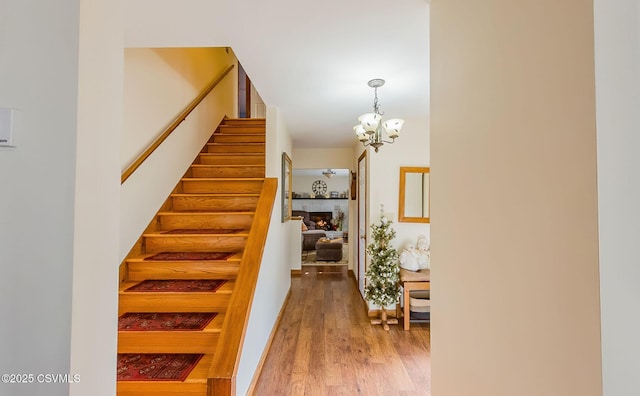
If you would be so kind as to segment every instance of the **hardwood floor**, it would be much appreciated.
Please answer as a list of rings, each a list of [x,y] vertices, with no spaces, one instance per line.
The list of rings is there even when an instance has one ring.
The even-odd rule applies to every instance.
[[[290,297],[253,394],[257,396],[282,395],[430,395],[430,333],[429,324],[412,324],[410,331],[404,331],[400,325],[392,325],[390,331],[384,331],[381,326],[374,326],[370,324],[354,280],[348,276],[346,266],[304,266],[300,277],[293,277]]]

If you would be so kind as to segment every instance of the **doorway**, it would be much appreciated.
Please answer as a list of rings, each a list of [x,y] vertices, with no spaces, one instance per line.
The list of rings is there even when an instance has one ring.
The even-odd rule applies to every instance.
[[[302,218],[302,253],[301,262],[302,266],[323,265],[349,265],[349,225],[350,169],[294,169],[292,173],[292,216]]]

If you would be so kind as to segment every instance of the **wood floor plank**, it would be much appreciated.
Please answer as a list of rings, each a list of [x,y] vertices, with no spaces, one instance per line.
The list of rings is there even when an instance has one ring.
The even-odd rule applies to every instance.
[[[348,277],[346,267],[335,266],[333,269],[306,267],[301,276],[292,278],[291,294],[254,391],[254,395],[421,395],[430,396],[430,327],[428,323],[412,324],[410,331],[404,331],[400,325],[392,325],[390,331],[384,331],[381,326],[372,325],[364,310],[355,282]]]

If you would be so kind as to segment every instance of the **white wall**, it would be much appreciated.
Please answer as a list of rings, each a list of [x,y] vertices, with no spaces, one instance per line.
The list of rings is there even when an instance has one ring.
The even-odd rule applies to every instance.
[[[431,260],[432,290],[431,324],[432,394],[438,396],[513,396],[565,395],[596,396],[602,394],[601,370],[596,163],[596,126],[593,53],[593,3],[586,1],[533,0],[472,2],[464,0],[432,0],[431,5],[431,191],[432,229]],[[623,390],[620,395],[636,394]]]
[[[157,137],[170,122],[215,78],[231,64],[238,64],[231,50],[228,54],[223,48],[165,48],[161,49],[129,49],[125,50],[124,120],[121,148],[121,167],[124,168]],[[236,66],[192,113],[122,186],[120,241],[120,257],[124,258],[183,174],[187,169],[224,116],[237,117],[237,68]]]
[[[640,394],[640,338],[640,318],[635,313],[640,303],[640,294],[637,282],[640,277],[640,253],[637,248],[640,237],[640,193],[638,149],[640,145],[640,73],[640,0],[595,0],[595,40],[597,121],[598,133],[598,176],[601,312],[603,383],[603,394],[607,396]]]
[[[121,136],[121,161],[123,170],[138,156],[213,79],[229,65],[237,63],[233,53],[222,48],[126,48],[125,52],[124,79],[124,126]],[[219,121],[222,110],[234,111],[227,103],[216,103],[210,100],[207,111],[194,112],[189,118],[198,118],[198,124],[209,124]],[[234,85],[218,86],[216,91],[220,92]],[[224,79],[233,81],[233,73]]]
[[[348,176],[334,176],[330,178],[327,178],[323,175],[296,175],[295,170],[300,168],[294,168],[294,172],[292,183],[293,185],[293,192],[298,193],[304,193],[313,194],[312,189],[313,182],[317,180],[321,180],[325,182],[327,186],[327,190],[326,194],[330,194],[331,191],[336,191],[341,194],[346,192],[348,197],[350,177]]]
[[[260,272],[251,310],[251,314],[245,337],[243,350],[238,370],[237,381],[237,395],[244,395],[249,387],[262,354],[291,284],[290,273],[291,265],[290,260],[292,242],[300,244],[300,221],[281,222],[281,185],[279,181],[277,196],[272,215],[267,242],[265,248]],[[267,107],[267,116],[266,176],[281,179],[281,152],[291,153],[291,139],[285,127],[279,112],[277,108]]]
[[[31,0],[1,0],[0,5],[0,106],[20,109],[21,123],[17,128],[18,148],[0,148],[0,249],[0,310],[3,315],[0,328],[0,373],[68,373],[70,369],[71,300],[74,226],[74,197],[75,181],[78,78],[79,4],[78,0],[64,0],[53,3]],[[68,395],[69,385],[33,384],[8,385],[0,382],[0,394],[8,396],[55,395]]]
[[[71,354],[71,373],[80,373],[81,381],[71,386],[70,395],[114,395],[116,386],[117,310],[118,298],[118,221],[120,190],[119,140],[112,137],[118,136],[122,126],[122,81],[123,67],[121,2],[85,1],[81,7],[80,40],[77,158],[76,163],[75,221],[73,273],[72,333]]]
[[[336,169],[353,169],[352,156],[353,154],[351,149],[345,148],[337,149],[333,148],[304,149],[306,148],[293,148],[292,161],[293,169],[325,169],[329,168]]]
[[[386,144],[381,147],[377,153],[372,149],[368,149],[369,177],[369,215],[370,223],[378,223],[380,215],[380,204],[384,205],[384,211],[393,222],[392,227],[396,232],[396,237],[391,244],[400,249],[408,243],[416,243],[418,235],[424,235],[430,238],[430,225],[423,223],[412,223],[398,222],[399,192],[399,179],[400,167],[405,166],[417,167],[430,165],[430,157],[429,124],[427,116],[429,110],[425,108],[425,119],[407,119],[400,137],[392,145]]]

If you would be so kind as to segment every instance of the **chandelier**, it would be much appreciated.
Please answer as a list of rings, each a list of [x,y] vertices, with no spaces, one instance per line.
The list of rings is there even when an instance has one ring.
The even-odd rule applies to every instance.
[[[323,171],[322,170],[322,174],[326,177],[329,178],[333,177],[336,173],[336,172],[330,169],[328,169]]]
[[[386,143],[392,144],[399,135],[404,122],[402,119],[391,119],[383,122],[382,116],[384,113],[380,111],[378,102],[377,89],[385,84],[385,80],[381,79],[373,79],[368,81],[368,85],[374,89],[374,95],[373,112],[364,114],[358,118],[359,124],[353,127],[357,138],[362,143],[364,147],[371,146],[375,147],[375,152],[378,152],[379,147]],[[384,133],[390,140],[384,140]]]

